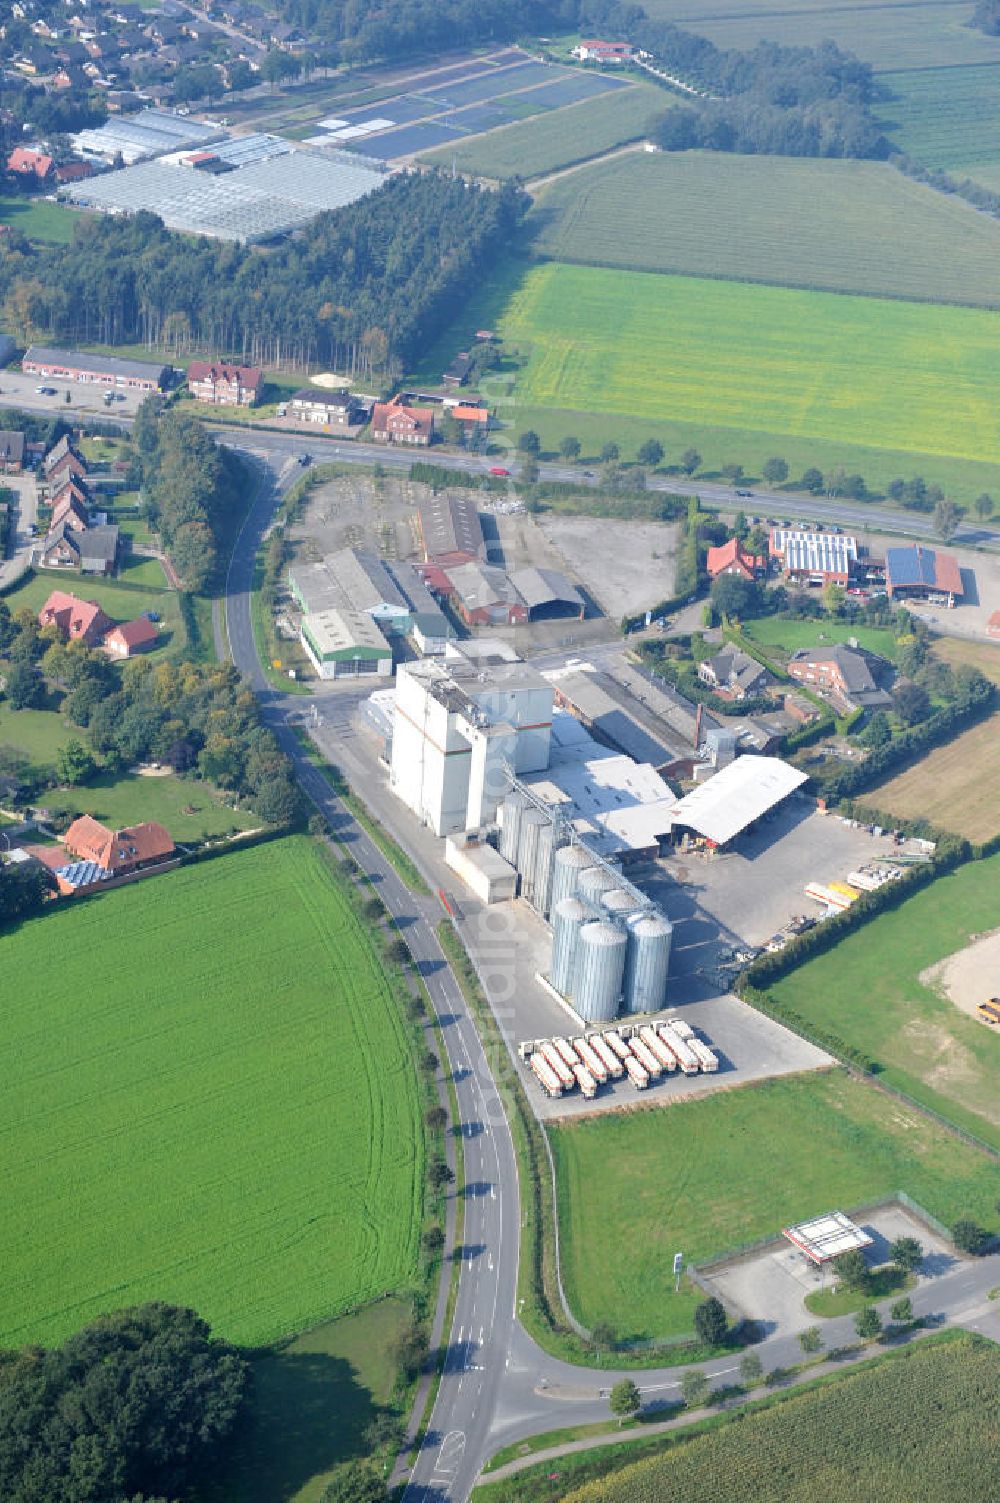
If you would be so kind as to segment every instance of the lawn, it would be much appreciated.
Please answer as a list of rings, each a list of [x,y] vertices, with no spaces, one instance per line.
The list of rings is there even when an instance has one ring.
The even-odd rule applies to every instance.
[[[587,1327],[606,1320],[622,1337],[645,1338],[689,1333],[698,1292],[675,1294],[671,1266],[676,1250],[696,1264],[756,1239],[779,1235],[782,1227],[837,1207],[846,1210],[902,1189],[948,1224],[967,1212],[996,1229],[997,1166],[992,1160],[916,1113],[840,1070],[824,1074],[789,1077],[634,1114],[609,1116],[550,1132],[557,1167],[563,1277],[570,1305]]]
[[[922,970],[965,947],[972,935],[988,932],[1000,924],[1000,854],[941,877],[894,910],[882,914],[827,952],[809,961],[774,986],[771,992],[808,1022],[814,1022],[879,1062],[885,1080],[1000,1148],[1000,1038],[919,980]],[[871,795],[872,803],[882,805],[882,791]],[[1000,1183],[1000,1173],[994,1165],[994,1184]],[[992,989],[984,976],[984,996]]]
[[[72,240],[74,226],[80,215],[63,205],[39,199],[0,195],[0,224],[8,224],[33,240],[66,245]]]
[[[53,709],[28,709],[14,711],[5,699],[0,702],[0,746],[14,748],[34,766],[53,766],[57,751],[71,739],[81,737],[81,733],[67,722]]]
[[[594,1453],[542,1464],[509,1480],[477,1489],[474,1497],[484,1503],[712,1503],[724,1498],[737,1503],[848,1503],[938,1503],[953,1495],[983,1503],[994,1495],[996,1460],[995,1392],[1000,1378],[1000,1348],[983,1338],[962,1333],[954,1339],[926,1341],[853,1371],[832,1376],[801,1393],[772,1397],[743,1412],[717,1416],[689,1432],[629,1442]],[[636,1460],[636,1446],[642,1446],[643,1459]]]
[[[619,90],[482,134],[424,154],[421,160],[450,169],[453,159],[459,172],[498,180],[517,175],[529,180],[595,156],[647,135],[653,122],[671,106],[673,98],[655,86],[640,83],[628,89]]]
[[[3,597],[12,613],[26,607],[37,613],[54,589],[76,594],[80,598],[99,603],[109,617],[117,621],[133,619],[146,610],[156,611],[161,643],[148,655],[154,658],[164,656],[169,648],[172,656],[183,655],[186,639],[177,592],[166,589],[162,568],[156,560],[140,560],[135,571],[125,570],[124,581],[134,580],[143,587],[134,589],[119,581],[80,576],[72,572],[36,571],[23,583]],[[155,569],[144,569],[147,564],[155,565]],[[158,576],[160,585],[152,583]]]
[[[210,784],[181,778],[172,774],[164,776],[146,776],[125,772],[115,776],[102,773],[83,786],[52,791],[43,795],[43,802],[52,812],[88,813],[107,825],[116,828],[147,820],[157,821],[166,827],[175,840],[182,843],[225,834],[235,829],[261,828],[262,821],[255,815],[229,807],[224,796]],[[65,736],[82,734],[68,728]],[[16,718],[10,729],[17,735]]]
[[[921,300],[1000,306],[1000,225],[964,203],[917,184],[885,164],[698,152],[650,154],[642,152],[584,169],[551,184],[540,196],[531,217],[540,228],[536,249],[554,260],[635,270],[669,272]]]
[[[979,177],[979,167],[1000,164],[1000,72],[994,63],[957,70],[935,66],[897,73],[883,81],[889,96],[877,106],[881,123],[897,148],[929,167],[943,168],[956,175]]]
[[[780,648],[790,655],[802,647],[810,647],[825,643],[845,642],[854,637],[862,648],[894,661],[897,653],[897,642],[889,629],[853,625],[847,622],[832,621],[828,619],[813,621],[789,620],[777,617],[764,617],[743,623],[743,634],[765,649]]]
[[[103,1311],[155,1299],[193,1305],[230,1340],[259,1345],[304,1329],[408,1282],[416,1270],[423,1195],[423,1132],[417,1083],[402,1016],[361,924],[314,842],[294,836],[71,904],[3,937],[4,1055],[14,1062],[0,1106],[0,1129],[5,1145],[0,1190],[6,1249],[0,1300],[0,1342],[56,1342]]]

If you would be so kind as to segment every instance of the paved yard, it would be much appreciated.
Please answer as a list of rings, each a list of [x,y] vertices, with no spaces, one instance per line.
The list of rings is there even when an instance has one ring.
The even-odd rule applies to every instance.
[[[543,516],[539,528],[561,562],[559,566],[580,579],[593,598],[614,622],[626,615],[650,608],[674,594],[675,559],[679,536],[679,524],[587,517]]]

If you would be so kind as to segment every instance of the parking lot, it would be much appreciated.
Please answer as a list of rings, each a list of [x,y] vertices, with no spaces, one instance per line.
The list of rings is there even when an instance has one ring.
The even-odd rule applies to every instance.
[[[0,370],[0,407],[22,407],[31,411],[50,411],[54,417],[75,414],[99,415],[103,417],[133,416],[146,394],[139,391],[128,390],[115,393],[115,401],[105,404],[103,386],[28,375],[12,367]],[[38,387],[46,387],[45,393],[39,391]]]

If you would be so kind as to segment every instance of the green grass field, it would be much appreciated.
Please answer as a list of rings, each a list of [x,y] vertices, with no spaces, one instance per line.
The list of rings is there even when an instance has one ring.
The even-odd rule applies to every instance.
[[[257,1345],[297,1332],[407,1282],[416,1269],[423,1191],[423,1133],[418,1090],[405,1028],[383,971],[344,890],[332,880],[317,845],[295,836],[69,905],[3,936],[4,1052],[12,1067],[0,1107],[0,1132],[6,1145],[0,1181],[6,1248],[0,1299],[0,1342],[56,1341],[105,1310],[156,1299],[194,1305],[226,1338]]]
[[[453,158],[460,172],[497,180],[517,175],[529,180],[611,150],[622,143],[646,136],[653,122],[671,106],[672,97],[654,85],[639,84],[479,135],[424,154],[421,160],[450,169]]]
[[[570,1305],[588,1327],[605,1320],[623,1337],[641,1338],[679,1335],[690,1331],[697,1291],[675,1294],[670,1262],[678,1248],[695,1263],[780,1231],[782,1227],[838,1206],[846,1210],[902,1188],[947,1224],[968,1212],[993,1229],[999,1226],[996,1163],[928,1120],[840,1070],[824,1074],[790,1077],[630,1115],[609,1116],[550,1132],[557,1167],[563,1276]],[[767,1145],[780,1145],[780,1163]]]
[[[814,1021],[878,1061],[887,1081],[1000,1148],[1000,1037],[918,979],[924,969],[965,947],[970,937],[995,929],[1000,921],[1000,854],[945,875],[892,911],[881,915],[827,953],[806,963],[771,989],[806,1021]],[[987,975],[983,977],[984,997],[1000,990]]]
[[[853,1371],[832,1376],[800,1393],[775,1396],[733,1415],[719,1415],[689,1431],[601,1448],[601,1454],[568,1456],[475,1491],[474,1497],[484,1503],[715,1503],[723,1498],[744,1503],[846,1503],[852,1499],[885,1503],[939,1503],[957,1491],[963,1498],[985,1500],[994,1495],[996,1454],[995,1393],[1000,1377],[1000,1348],[990,1341],[963,1333],[950,1340],[924,1342]],[[643,1459],[635,1460],[635,1446],[642,1446]]]
[[[0,746],[14,748],[29,760],[32,766],[51,766],[58,750],[74,737],[80,740],[80,732],[66,721],[53,709],[29,709],[14,711],[4,699],[0,704]]]
[[[225,834],[233,829],[260,828],[262,823],[258,817],[243,810],[235,810],[227,805],[222,794],[211,785],[174,776],[143,776],[126,772],[116,776],[100,774],[83,786],[53,791],[43,795],[45,806],[54,812],[88,813],[109,826],[119,827],[150,819],[163,824],[175,839],[181,843]]]
[[[653,154],[641,153],[583,169],[551,184],[537,201],[531,217],[540,228],[536,250],[556,260],[642,271],[658,271],[923,300],[1000,307],[1000,225],[963,203],[913,182],[885,164],[693,152]]]
[[[862,648],[894,661],[897,653],[896,639],[888,629],[859,626],[827,619],[820,621],[796,621],[766,616],[743,624],[743,634],[765,649],[778,648],[790,654],[800,648],[835,642],[845,642],[854,637]]]
[[[1000,178],[1000,70],[993,64],[956,69],[936,67],[896,73],[882,81],[891,93],[877,108],[882,124],[896,147],[927,166],[944,169],[958,177],[966,175],[996,187]]]
[[[72,572],[41,571],[35,573],[23,583],[3,597],[12,613],[26,607],[37,613],[53,590],[60,590],[100,604],[108,616],[117,621],[133,619],[146,610],[156,611],[161,643],[147,655],[155,659],[167,655],[182,655],[186,640],[177,593],[166,588],[162,568],[156,560],[140,560],[134,572],[126,569],[122,579],[143,585],[141,589],[124,588],[117,580],[83,577]]]
[[[80,215],[61,204],[51,203],[44,200],[0,195],[0,224],[8,224],[33,240],[67,245],[72,239],[73,229]]]

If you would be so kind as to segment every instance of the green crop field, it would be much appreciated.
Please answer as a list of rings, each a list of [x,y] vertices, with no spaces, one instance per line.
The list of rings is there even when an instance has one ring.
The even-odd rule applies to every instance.
[[[44,200],[0,195],[0,224],[7,224],[18,230],[30,239],[50,243],[67,244],[72,240],[73,228],[80,215],[61,204],[51,203]]]
[[[807,1021],[815,1022],[879,1062],[885,1079],[977,1135],[1000,1147],[1000,1037],[919,979],[922,970],[965,948],[971,936],[994,930],[1000,920],[1000,854],[945,875],[894,910],[881,915],[823,955],[809,961],[771,988],[774,994]],[[983,996],[1000,991],[990,976],[983,976]]]
[[[750,49],[763,39],[791,46],[817,46],[829,38],[882,73],[922,67],[956,67],[1000,61],[1000,40],[970,27],[971,4],[940,3],[899,4],[891,3],[853,8],[817,6],[808,11],[777,8],[755,14],[731,14],[684,21],[685,28],[706,36],[720,48]]]
[[[873,299],[737,283],[551,263],[510,273],[463,311],[461,330],[452,329],[443,344],[452,349],[466,328],[497,327],[508,348],[527,357],[509,393],[507,375],[482,384],[514,428],[538,428],[547,447],[569,432],[600,442],[609,429],[627,456],[632,442],[659,435],[671,454],[693,442],[709,464],[739,459],[748,471],[770,453],[784,454],[795,476],[808,464],[844,463],[876,486],[899,474],[922,471],[929,480],[935,457],[953,495],[961,500],[975,481],[996,481],[1000,447],[993,395],[1000,380],[1000,315],[992,311]]]
[[[937,1503],[954,1494],[983,1502],[994,1495],[996,1475],[995,1395],[1000,1378],[1000,1348],[981,1337],[964,1334],[951,1340],[925,1342],[795,1394],[767,1401],[749,1411],[715,1419],[692,1436],[682,1431],[642,1444],[643,1460],[631,1459],[631,1442],[607,1449],[602,1459],[574,1455],[475,1491],[482,1503],[536,1503],[563,1499],[565,1503],[716,1503],[723,1498],[740,1503],[846,1503],[852,1499],[885,1503]]]
[[[401,1286],[415,1271],[421,1219],[424,1151],[417,1082],[402,1018],[363,928],[313,841],[294,836],[68,905],[0,937],[4,1006],[1,1038],[9,1067],[0,1112],[5,1151],[0,1176],[0,1210],[5,1230],[4,1278],[0,1287],[0,1343],[55,1342],[105,1310],[155,1299],[193,1305],[226,1337],[248,1344],[264,1344]]]
[[[1000,69],[993,64],[956,69],[934,67],[897,73],[882,81],[890,95],[877,106],[881,123],[897,148],[927,166],[945,169],[957,176],[967,175],[979,179],[983,169],[997,170],[1000,163]]]
[[[540,229],[536,249],[553,260],[642,271],[671,272],[922,300],[1000,306],[1000,225],[963,203],[911,181],[885,164],[694,152],[638,154],[585,168],[548,186],[531,215]]]
[[[606,1320],[621,1337],[642,1338],[678,1335],[690,1330],[697,1292],[675,1294],[670,1263],[678,1248],[695,1263],[780,1231],[782,1227],[838,1206],[846,1210],[902,1189],[948,1224],[969,1212],[991,1228],[1000,1227],[997,1205],[997,1163],[924,1117],[839,1070],[830,1073],[789,1077],[634,1114],[606,1117],[550,1131],[558,1178],[563,1277],[570,1305],[587,1327]],[[762,1150],[765,1144],[780,1145],[780,1171],[773,1151]],[[862,935],[866,945],[875,931],[870,925]]]
[[[781,649],[789,655],[800,648],[833,642],[846,642],[853,637],[861,647],[894,661],[897,651],[896,639],[890,630],[855,625],[848,622],[791,620],[775,617],[767,617],[748,621],[743,626],[744,635],[765,649]]]
[[[421,160],[450,169],[453,160],[462,173],[496,179],[518,175],[529,180],[612,150],[623,143],[645,136],[653,123],[676,100],[654,85],[640,84],[521,121],[426,153]]]

